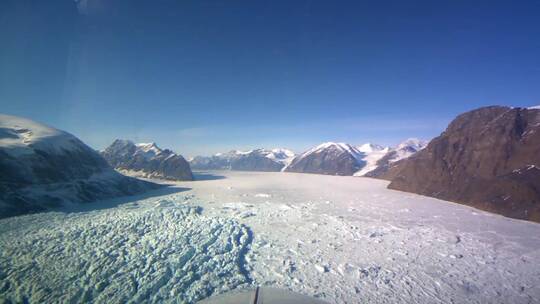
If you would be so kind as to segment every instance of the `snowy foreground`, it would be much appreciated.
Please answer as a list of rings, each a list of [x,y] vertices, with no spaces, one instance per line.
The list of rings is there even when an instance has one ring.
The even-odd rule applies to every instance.
[[[230,290],[262,285],[284,288],[337,303],[540,303],[540,225],[506,218],[459,205],[421,196],[386,189],[387,182],[366,178],[277,173],[214,172],[198,176],[204,180],[178,183],[174,189],[162,189],[146,197],[136,197],[72,207],[61,212],[50,212],[0,220],[0,300],[50,302],[192,302]]]

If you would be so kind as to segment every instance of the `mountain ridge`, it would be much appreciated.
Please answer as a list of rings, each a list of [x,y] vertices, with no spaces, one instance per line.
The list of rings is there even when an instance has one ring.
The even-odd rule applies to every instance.
[[[226,153],[217,153],[211,156],[197,156],[190,160],[190,165],[197,170],[226,170],[249,171],[261,171],[278,172],[282,170],[294,156],[294,152],[290,150],[282,148],[267,149],[261,148],[245,151],[233,150]]]
[[[458,115],[439,136],[433,139],[427,147],[410,158],[398,163],[389,171],[380,177],[392,180],[388,187],[392,189],[416,193],[456,202],[510,217],[540,222],[540,109],[528,108],[514,108],[499,106],[491,106],[477,109]]]
[[[148,178],[157,178],[169,180],[193,180],[193,176],[189,164],[182,155],[175,153],[168,149],[161,149],[154,143],[134,143],[133,141],[122,139],[117,139],[101,153],[110,165],[121,172],[131,175]]]

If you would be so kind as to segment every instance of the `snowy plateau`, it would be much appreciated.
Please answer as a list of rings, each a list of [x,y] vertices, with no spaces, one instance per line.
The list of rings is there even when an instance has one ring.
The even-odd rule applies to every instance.
[[[191,303],[231,290],[264,286],[284,288],[333,303],[539,303],[540,296],[540,225],[487,213],[465,206],[413,194],[386,189],[387,181],[366,178],[286,173],[216,171],[195,173],[196,181],[173,182],[170,186],[142,195],[67,207],[54,211],[0,219],[0,302],[40,303],[57,302],[134,303]]]

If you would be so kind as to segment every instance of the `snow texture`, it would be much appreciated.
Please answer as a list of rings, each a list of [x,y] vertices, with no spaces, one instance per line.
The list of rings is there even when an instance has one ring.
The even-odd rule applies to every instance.
[[[374,179],[289,173],[229,172],[212,173],[222,177],[190,182],[178,182],[177,186],[192,190],[141,200],[127,198],[123,204],[111,202],[84,206],[95,210],[44,213],[0,220],[0,300],[43,302],[165,302],[191,302],[230,290],[259,285],[283,288],[336,303],[540,303],[540,225],[486,213],[469,207],[417,195],[385,189],[388,182]]]
[[[46,213],[2,220],[0,235],[0,299],[19,303],[76,302],[118,303],[133,302],[194,302],[210,295],[246,285],[251,281],[244,268],[244,253],[251,240],[251,234],[247,228],[230,219],[205,217],[198,214],[199,208],[180,206],[171,195],[168,199],[150,200],[124,205],[117,208],[99,211],[67,214],[59,213]]]

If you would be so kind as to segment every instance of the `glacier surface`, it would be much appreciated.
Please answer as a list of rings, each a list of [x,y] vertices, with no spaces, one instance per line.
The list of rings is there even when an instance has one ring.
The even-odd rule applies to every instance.
[[[0,299],[16,302],[44,303],[61,302],[73,303],[86,302],[109,303],[144,302],[157,303],[167,302],[190,303],[213,294],[244,286],[251,281],[244,266],[244,255],[252,237],[248,228],[231,219],[205,217],[199,214],[200,208],[181,206],[168,199],[149,200],[129,203],[116,208],[89,212],[67,214],[55,212],[10,218],[2,221],[0,236]]]
[[[72,207],[77,208],[4,219],[0,221],[0,300],[43,302],[113,302],[189,303],[230,290],[261,286],[279,287],[323,299],[333,303],[540,303],[540,225],[491,214],[468,207],[431,198],[386,189],[387,182],[368,178],[329,176],[290,173],[222,172],[205,173],[206,180],[178,182],[175,187],[191,190],[171,194],[157,191],[155,198],[130,198]]]

